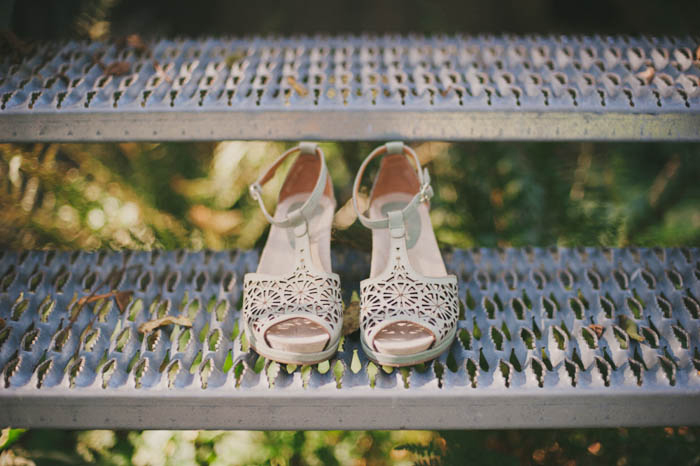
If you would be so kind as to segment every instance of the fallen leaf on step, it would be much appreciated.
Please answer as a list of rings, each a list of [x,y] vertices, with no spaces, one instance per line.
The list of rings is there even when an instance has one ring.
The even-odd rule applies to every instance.
[[[353,206],[352,199],[350,199],[335,213],[333,221],[333,227],[341,230],[345,230],[351,226],[358,218]],[[358,207],[361,212],[364,212],[368,206],[368,198],[367,194],[363,192],[358,192]]]
[[[187,327],[192,327],[192,323],[190,319],[184,316],[166,316],[162,318],[142,323],[138,328],[139,332],[146,334],[151,332],[158,328],[168,325],[175,324]]]
[[[163,67],[161,66],[157,60],[154,60],[153,63],[154,68],[157,76],[162,78],[162,79],[168,83],[172,84],[173,80],[172,79],[167,73]]]
[[[132,291],[111,291],[111,292],[102,294],[92,295],[82,297],[78,300],[76,305],[81,307],[88,303],[94,302],[103,299],[107,298],[114,297],[117,305],[121,313],[123,313],[127,306],[133,293]]]
[[[139,51],[143,51],[147,49],[146,45],[142,39],[139,34],[131,34],[126,37],[126,44],[130,47],[135,49]]]
[[[114,298],[118,308],[121,314],[123,314],[131,299],[133,292],[129,291],[123,291],[115,293]]]
[[[306,97],[304,96],[308,95],[308,90],[302,85],[292,76],[287,76],[287,80],[290,85],[301,97]]]
[[[106,76],[122,76],[128,74],[130,71],[130,63],[125,61],[119,61],[117,62],[113,62],[103,67],[103,74]]]
[[[642,71],[637,73],[636,76],[644,81],[646,85],[650,84],[655,74],[655,70],[652,66],[648,66],[645,70]]]
[[[440,93],[443,97],[447,97],[452,90],[455,89],[452,85],[447,85]]]
[[[602,335],[605,328],[601,325],[597,324],[589,324],[588,326],[591,330],[595,332],[596,335],[599,339]]]

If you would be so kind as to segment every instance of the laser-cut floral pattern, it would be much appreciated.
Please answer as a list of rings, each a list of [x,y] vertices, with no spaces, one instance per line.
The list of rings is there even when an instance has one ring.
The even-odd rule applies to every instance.
[[[367,341],[371,342],[383,322],[389,319],[405,318],[422,323],[435,334],[435,344],[439,344],[456,325],[459,315],[457,277],[451,276],[439,278],[426,278],[415,272],[410,265],[406,266],[401,256],[396,256],[392,260],[392,271],[387,277],[364,280],[361,286],[361,327]]]
[[[326,324],[327,329],[331,335],[336,335],[340,328],[342,317],[342,302],[339,278],[335,275],[317,273],[309,270],[302,262],[292,273],[282,277],[259,274],[246,274],[244,281],[244,292],[243,315],[249,328],[254,332],[261,332],[267,323],[283,315],[292,315],[302,317],[306,315],[314,315],[320,317]]]

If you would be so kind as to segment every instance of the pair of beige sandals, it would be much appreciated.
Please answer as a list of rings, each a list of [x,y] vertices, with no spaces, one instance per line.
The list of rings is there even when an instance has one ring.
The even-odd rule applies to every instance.
[[[361,345],[368,357],[379,364],[391,366],[408,366],[431,360],[447,350],[455,337],[459,312],[457,280],[454,275],[448,275],[434,235],[428,205],[432,190],[427,169],[422,169],[416,153],[402,142],[391,142],[377,148],[369,154],[358,171],[353,186],[353,205],[362,224],[372,230],[371,276],[361,282],[360,303]],[[331,358],[337,350],[341,337],[343,307],[339,277],[331,270],[330,249],[331,229],[336,203],[323,152],[315,143],[301,143],[280,156],[249,189],[272,226],[256,273],[245,274],[242,324],[251,347],[262,356],[279,362],[300,365],[317,363]],[[261,196],[262,186],[272,178],[285,159],[299,153],[289,170],[280,192],[274,217],[267,210]],[[381,155],[382,161],[371,191],[366,215],[359,210],[358,193],[364,172],[370,162]]]

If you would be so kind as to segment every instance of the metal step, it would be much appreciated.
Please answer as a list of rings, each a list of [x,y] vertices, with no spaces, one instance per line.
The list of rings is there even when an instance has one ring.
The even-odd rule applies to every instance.
[[[280,140],[428,140],[700,140],[700,38],[577,36],[365,36],[215,38],[141,41],[46,43],[36,46],[32,56],[6,55],[0,63],[0,141],[92,141],[269,139]]]
[[[700,411],[700,248],[662,249],[525,249],[454,250],[445,254],[449,269],[458,276],[463,312],[458,339],[438,361],[424,366],[388,371],[369,362],[360,349],[357,333],[345,338],[340,352],[328,364],[296,368],[260,360],[247,350],[238,329],[242,276],[257,266],[256,251],[55,252],[0,252],[0,316],[5,320],[0,335],[0,424],[16,427],[113,428],[328,429],[419,428],[484,428],[678,425],[699,423]],[[346,300],[369,270],[367,255],[349,249],[334,252],[334,266],[341,275]],[[144,336],[137,331],[140,324],[162,315],[191,316],[193,328],[169,325]],[[122,291],[119,307],[113,297],[94,298],[114,290]],[[85,296],[95,301],[79,306]]]

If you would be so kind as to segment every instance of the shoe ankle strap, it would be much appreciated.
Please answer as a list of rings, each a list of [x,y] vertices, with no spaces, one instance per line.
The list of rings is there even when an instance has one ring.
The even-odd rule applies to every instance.
[[[288,150],[279,156],[249,188],[249,193],[258,203],[266,219],[272,224],[282,227],[291,227],[299,225],[302,221],[310,219],[314,212],[325,189],[327,182],[327,170],[324,154],[317,144],[308,142],[302,142],[299,145]],[[266,208],[262,198],[262,186],[272,178],[285,159],[296,152],[303,154],[317,155],[320,160],[320,169],[317,181],[311,193],[302,206],[288,213],[287,217],[281,220],[277,220],[271,216]]]
[[[420,187],[418,192],[401,212],[404,218],[421,203],[426,202],[433,196],[433,192],[430,182],[430,176],[427,168],[421,169],[421,165],[418,157],[414,150],[400,142],[390,142],[377,148],[367,156],[360,167],[354,180],[352,196],[353,204],[354,209],[361,223],[366,227],[372,229],[389,228],[389,217],[385,217],[378,219],[371,219],[367,217],[360,211],[358,203],[359,188],[366,168],[373,159],[384,154],[403,154],[413,158],[415,165]]]

